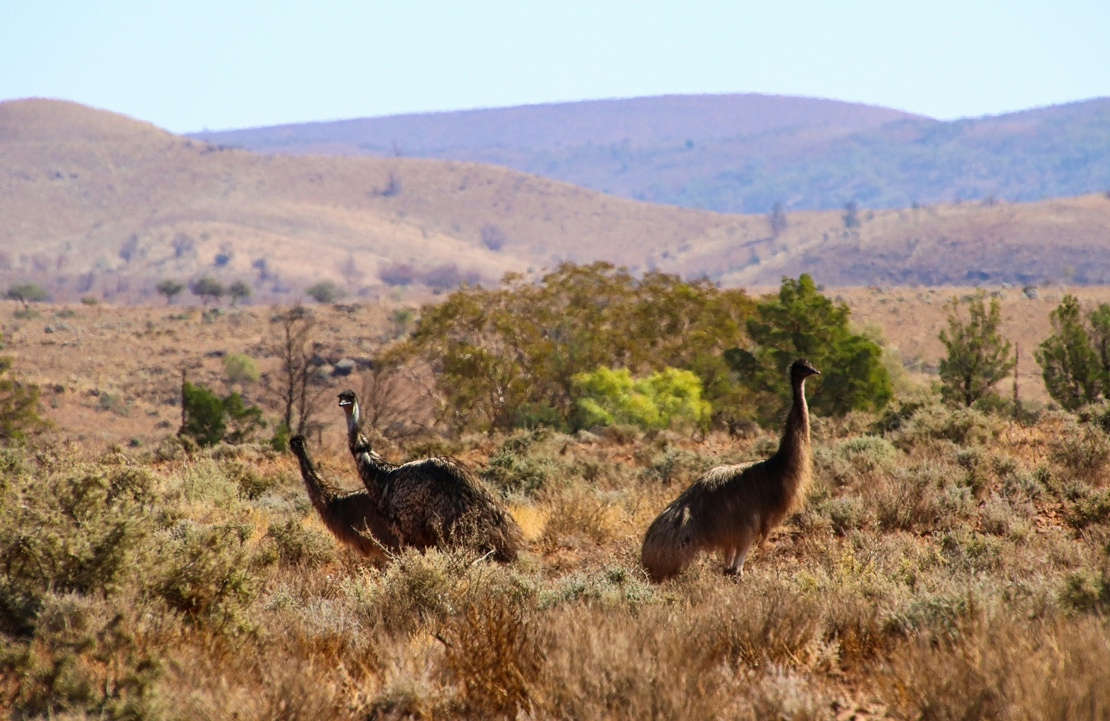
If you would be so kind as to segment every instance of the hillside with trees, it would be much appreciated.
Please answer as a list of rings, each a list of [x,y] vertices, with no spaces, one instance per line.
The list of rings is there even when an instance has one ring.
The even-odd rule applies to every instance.
[[[854,203],[833,211],[792,211],[783,203],[764,215],[733,215],[630,200],[488,164],[408,158],[265,155],[176,136],[130,118],[59,101],[29,100],[0,103],[0,215],[0,289],[35,285],[55,301],[104,300],[115,303],[168,303],[289,302],[308,297],[322,299],[424,298],[469,283],[495,284],[508,271],[535,277],[563,262],[608,262],[638,274],[653,270],[730,285],[777,285],[781,278],[809,273],[817,284],[844,286],[876,284],[1101,283],[1110,277],[1110,201],[1103,194],[1016,204],[996,200],[919,206],[900,210],[871,210]]]
[[[267,153],[405,156],[489,162],[629,198],[732,213],[764,213],[780,202],[787,210],[839,208],[852,200],[867,208],[898,208],[919,204],[994,199],[1016,202],[1097,192],[1110,188],[1110,99],[1104,98],[995,116],[941,121],[883,108],[827,100],[754,94],[651,97],[371,118],[202,133],[193,137]]]

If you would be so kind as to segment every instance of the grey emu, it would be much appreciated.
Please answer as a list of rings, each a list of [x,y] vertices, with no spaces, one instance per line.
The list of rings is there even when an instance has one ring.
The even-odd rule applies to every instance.
[[[777,452],[762,462],[715,467],[696,480],[659,514],[646,532],[642,547],[641,562],[652,581],[661,582],[682,572],[699,552],[719,550],[723,554],[726,574],[740,575],[747,555],[754,542],[762,543],[771,531],[803,501],[812,475],[809,417],[804,391],[805,378],[820,374],[806,359],[795,359],[788,370],[794,399]]]
[[[297,435],[290,439],[290,448],[298,459],[302,476],[311,501],[327,528],[342,542],[369,557],[384,558],[387,552],[396,552],[400,545],[390,525],[378,510],[377,505],[365,489],[350,491],[338,488],[320,477],[308,453],[304,436]]]
[[[401,544],[422,549],[460,544],[468,545],[490,554],[496,560],[504,562],[514,561],[522,544],[522,534],[514,520],[489,494],[469,469],[459,460],[447,457],[434,457],[397,465],[390,464],[373,451],[367,438],[359,432],[359,408],[356,393],[347,389],[338,396],[347,418],[349,448],[355,460],[359,475],[382,515],[388,519]]]

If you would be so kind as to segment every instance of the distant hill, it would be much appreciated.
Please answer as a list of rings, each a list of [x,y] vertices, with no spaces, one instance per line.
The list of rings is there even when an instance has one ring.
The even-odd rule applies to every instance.
[[[1096,192],[1110,188],[1110,97],[997,116],[945,122],[876,107],[827,100],[761,95],[705,95],[641,98],[397,116],[198,133],[192,137],[267,153],[404,156],[463,160],[493,163],[629,198],[728,212],[762,213],[780,201],[788,209],[838,209],[852,199],[869,208],[890,208],[962,200],[1026,201]]]
[[[251,281],[257,302],[292,301],[312,282],[325,278],[339,283],[353,297],[423,297],[466,281],[494,283],[507,271],[537,272],[563,261],[606,260],[639,271],[650,269],[711,278],[729,285],[776,285],[781,277],[806,271],[828,285],[1022,283],[1068,279],[1076,283],[1110,283],[1110,199],[1101,194],[1024,204],[989,202],[941,204],[901,210],[861,210],[847,221],[842,211],[788,211],[775,231],[766,215],[732,215],[629,200],[489,164],[409,158],[264,155],[173,135],[145,122],[63,101],[27,100],[0,103],[0,287],[27,279],[44,285],[62,302],[90,294],[120,303],[158,301],[153,288],[160,278],[193,279],[203,275]]]

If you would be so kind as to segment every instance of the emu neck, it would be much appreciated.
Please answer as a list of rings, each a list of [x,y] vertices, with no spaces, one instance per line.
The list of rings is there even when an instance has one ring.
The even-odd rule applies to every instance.
[[[793,383],[793,402],[785,426],[778,453],[782,457],[789,462],[794,461],[804,465],[809,458],[810,444],[810,427],[808,413],[808,407],[804,392],[804,379]]]
[[[311,460],[305,452],[298,452],[297,455],[303,479],[311,501],[318,510],[326,507],[336,494],[336,490],[320,478],[316,472]]]
[[[365,442],[365,439],[360,439],[359,432],[360,409],[358,403],[354,402],[347,413],[347,420],[349,444],[352,449]]]

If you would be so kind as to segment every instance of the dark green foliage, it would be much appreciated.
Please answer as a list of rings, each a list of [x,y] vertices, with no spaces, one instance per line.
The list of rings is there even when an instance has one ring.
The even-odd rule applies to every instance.
[[[18,382],[4,376],[11,369],[12,361],[7,357],[0,357],[0,441],[22,437],[26,433],[43,428],[48,424],[36,414],[39,397],[39,390],[37,386]]]
[[[167,299],[167,304],[172,303],[173,297],[183,291],[185,287],[184,284],[172,279],[164,279],[155,286],[158,293],[164,295]]]
[[[214,445],[223,439],[226,428],[222,399],[207,388],[184,381],[182,387],[183,424],[177,433],[190,437],[203,446]]]
[[[725,351],[725,360],[739,375],[741,383],[756,394],[755,416],[763,423],[771,424],[779,422],[792,397],[786,371],[794,358],[805,357],[823,374],[812,380],[811,410],[818,415],[843,415],[852,410],[877,410],[883,408],[892,396],[893,392],[888,374],[882,363],[882,350],[878,344],[862,335],[852,333],[848,325],[849,309],[844,303],[835,304],[817,290],[809,274],[803,274],[796,280],[784,277],[778,296],[769,296],[757,304],[754,315],[747,320],[747,331],[754,347],[750,350],[738,347]]]
[[[184,421],[178,433],[191,438],[202,446],[210,446],[220,442],[241,443],[248,439],[253,432],[264,425],[261,409],[257,406],[246,406],[238,393],[234,392],[223,398],[201,385],[195,385],[185,380],[182,385],[182,402]]]
[[[7,299],[20,301],[26,309],[29,302],[37,302],[45,300],[49,297],[47,291],[40,286],[34,283],[27,282],[10,286],[5,295]]]
[[[211,301],[218,301],[226,292],[223,284],[217,280],[207,276],[204,276],[192,282],[190,286],[191,292],[201,298],[204,305]]]
[[[250,297],[252,293],[251,287],[244,280],[238,280],[229,285],[228,292],[232,299],[232,304],[234,305],[241,300]]]
[[[574,375],[602,367],[623,368],[642,375],[669,367],[692,370],[701,381],[704,399],[720,410],[738,407],[741,403],[720,352],[742,341],[742,322],[751,309],[751,302],[741,290],[719,290],[707,281],[686,282],[675,276],[650,271],[639,279],[604,262],[582,267],[566,262],[534,284],[510,273],[498,289],[464,288],[451,294],[444,303],[423,307],[417,329],[391,356],[395,362],[423,358],[436,370],[436,384],[444,400],[441,417],[455,428],[506,428],[556,416],[566,422],[574,409]]]
[[[306,288],[305,293],[319,303],[332,303],[342,298],[346,293],[332,281],[320,281]]]
[[[997,298],[992,298],[988,309],[984,304],[985,294],[981,291],[967,301],[969,320],[965,324],[959,315],[959,302],[953,298],[949,307],[948,328],[940,332],[939,337],[947,350],[947,355],[939,364],[939,374],[943,384],[942,393],[946,400],[968,406],[992,392],[993,386],[1014,368],[1010,343],[999,334],[999,327],[1001,323],[1000,308]]]
[[[1042,368],[1042,376],[1050,396],[1067,410],[1074,410],[1110,395],[1110,305],[1104,303],[1088,315],[1086,324],[1082,320],[1078,298],[1066,293],[1060,304],[1050,315],[1054,333],[1042,342],[1035,355]]]

